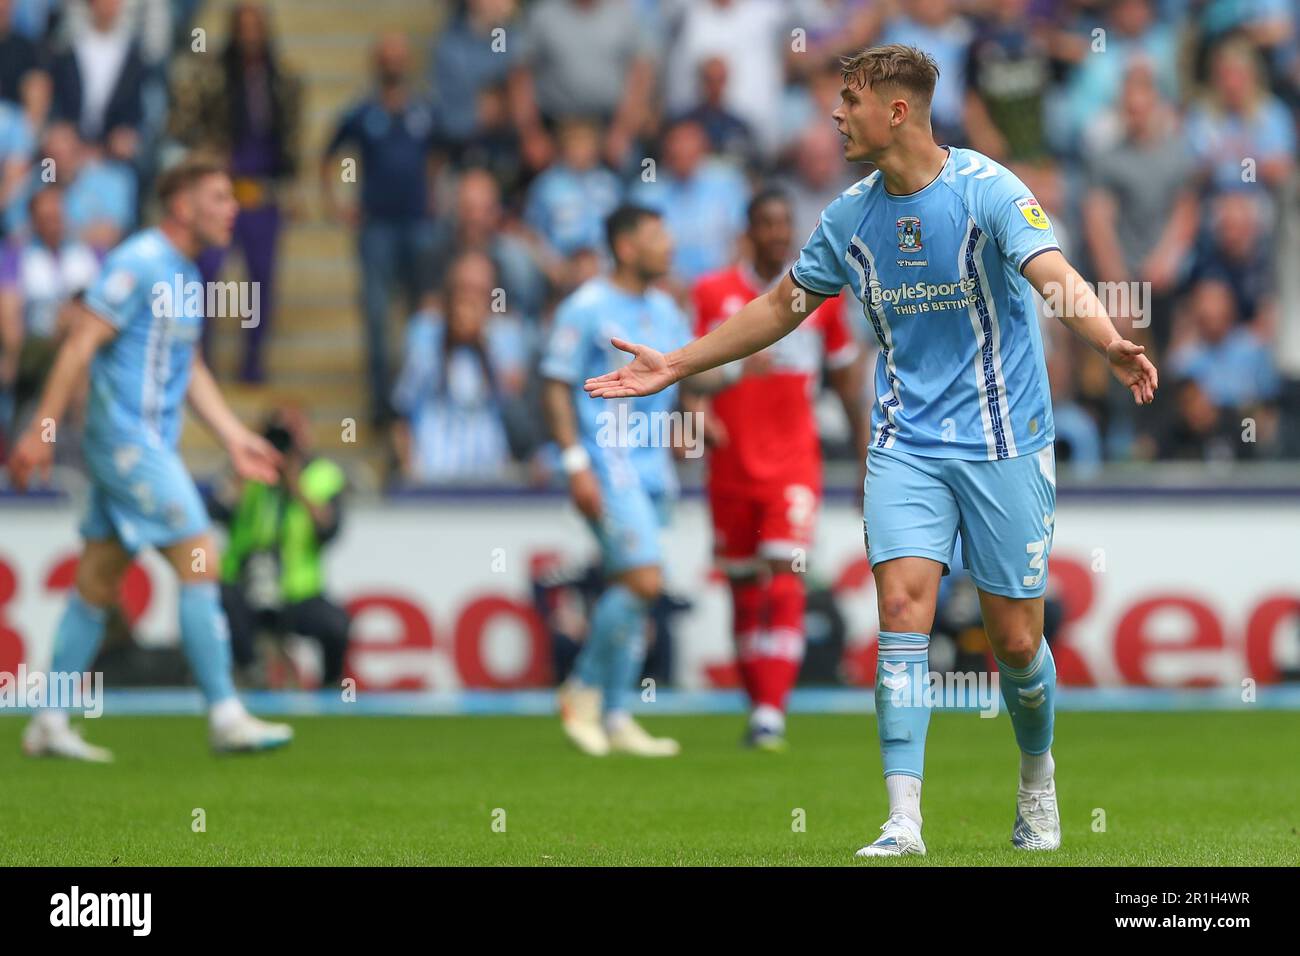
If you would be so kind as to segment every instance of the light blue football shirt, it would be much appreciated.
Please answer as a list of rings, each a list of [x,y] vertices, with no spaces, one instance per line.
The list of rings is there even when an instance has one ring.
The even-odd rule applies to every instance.
[[[615,489],[639,486],[649,493],[674,493],[678,487],[670,448],[664,440],[667,416],[677,410],[677,385],[648,396],[612,400],[591,398],[582,387],[586,379],[607,373],[628,363],[632,357],[609,343],[615,337],[667,352],[685,345],[691,337],[687,321],[669,294],[654,288],[639,296],[623,290],[603,276],[584,283],[559,305],[541,368],[542,376],[572,384],[577,425],[582,441],[592,459],[594,471],[606,487]]]
[[[137,233],[120,244],[108,256],[99,277],[87,292],[85,305],[119,330],[117,336],[99,350],[91,364],[86,439],[115,445],[126,442],[141,442],[154,447],[174,448],[179,440],[183,404],[190,379],[191,365],[203,322],[203,286],[198,268],[156,228]]]
[[[941,458],[1000,460],[1036,451],[1054,441],[1049,385],[1033,293],[1020,271],[1031,258],[1058,246],[1049,220],[1025,185],[1007,169],[971,149],[949,148],[949,158],[937,179],[906,197],[888,194],[879,170],[852,186],[827,206],[791,272],[796,283],[817,294],[831,296],[848,284],[863,303],[866,318],[879,343],[871,447]]]

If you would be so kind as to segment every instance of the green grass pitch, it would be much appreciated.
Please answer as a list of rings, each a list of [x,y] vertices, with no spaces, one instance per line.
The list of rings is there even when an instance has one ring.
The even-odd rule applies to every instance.
[[[116,764],[95,766],[23,758],[18,751],[22,719],[0,719],[0,865],[567,865],[882,865],[854,860],[853,851],[875,837],[886,808],[872,717],[853,715],[794,715],[788,754],[754,753],[738,747],[739,716],[647,718],[647,728],[679,737],[685,750],[677,759],[586,758],[567,747],[555,719],[534,717],[294,718],[298,740],[286,751],[243,757],[215,757],[206,749],[205,724],[195,717],[119,717],[86,723],[91,740],[115,748]],[[929,855],[883,865],[1294,865],[1300,861],[1300,771],[1296,713],[1062,713],[1055,748],[1064,845],[1056,854],[1026,854],[1009,848],[1017,759],[1008,720],[936,713],[930,728],[924,808]],[[191,829],[196,807],[206,813],[206,833]],[[793,827],[801,809],[805,831]]]

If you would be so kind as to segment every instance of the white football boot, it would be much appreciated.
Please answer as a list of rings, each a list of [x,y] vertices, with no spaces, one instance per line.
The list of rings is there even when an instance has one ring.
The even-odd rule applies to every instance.
[[[210,742],[213,750],[219,753],[245,753],[275,749],[288,745],[293,737],[293,730],[289,725],[262,721],[245,711],[236,716],[210,724]]]
[[[664,737],[655,737],[651,735],[628,715],[623,714],[614,720],[608,730],[609,744],[612,751],[647,757],[671,757],[680,753],[680,745],[676,740]]]
[[[570,741],[582,752],[592,756],[606,756],[610,750],[610,741],[601,720],[601,693],[599,689],[586,687],[575,680],[566,682],[559,690],[557,700],[563,729]]]
[[[1022,787],[1018,788],[1016,805],[1017,811],[1011,838],[1012,845],[1018,849],[1046,851],[1058,849],[1061,842],[1060,824],[1054,783],[1052,779],[1045,790],[1027,790]]]
[[[22,749],[27,756],[36,757],[44,756],[98,763],[112,763],[113,755],[108,749],[89,744],[70,726],[66,719],[60,720],[49,715],[38,715],[29,722],[22,735]]]
[[[881,827],[882,835],[872,843],[859,849],[854,856],[860,858],[917,855],[925,855],[926,849],[921,836],[921,827],[910,817],[901,811],[895,811]]]

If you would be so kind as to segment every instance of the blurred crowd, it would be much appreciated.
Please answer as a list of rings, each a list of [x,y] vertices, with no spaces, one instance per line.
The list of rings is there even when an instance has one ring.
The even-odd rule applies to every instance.
[[[840,98],[839,57],[877,42],[908,42],[931,53],[942,71],[932,109],[937,140],[978,149],[1015,170],[1045,206],[1066,254],[1088,278],[1115,291],[1105,299],[1123,333],[1146,344],[1162,370],[1158,405],[1139,413],[1097,359],[1046,314],[1042,318],[1057,419],[1059,461],[1083,475],[1113,461],[1300,458],[1300,312],[1285,297],[1287,255],[1298,256],[1296,142],[1300,92],[1300,2],[1292,0],[410,0],[431,3],[432,36],[375,36],[371,84],[337,120],[315,163],[323,210],[355,235],[370,420],[386,434],[395,475],[411,484],[546,480],[555,466],[538,413],[536,364],[556,302],[607,265],[602,220],[624,199],[661,209],[676,245],[670,288],[689,314],[693,284],[742,255],[745,206],[758,189],[777,186],[791,201],[800,238],[811,232],[822,207],[869,170],[845,165],[830,113]],[[230,156],[243,206],[236,243],[270,303],[288,185],[302,174],[301,79],[277,54],[273,5],[234,4],[225,48],[203,55],[190,50],[195,0],[0,0],[0,198],[5,243],[0,265],[0,393],[15,407],[31,394],[66,321],[66,305],[94,274],[105,251],[137,223],[150,180],[168,146],[219,148]],[[263,341],[276,333],[268,308],[246,340],[239,378],[264,382]],[[850,309],[863,342],[874,344],[858,309]],[[208,277],[222,269],[217,254],[200,264]]]

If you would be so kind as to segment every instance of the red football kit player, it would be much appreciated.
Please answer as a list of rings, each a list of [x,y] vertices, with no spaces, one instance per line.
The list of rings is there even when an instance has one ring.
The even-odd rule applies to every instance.
[[[748,741],[757,746],[778,750],[784,743],[784,715],[788,694],[798,675],[804,652],[805,569],[821,497],[821,455],[812,402],[823,365],[848,417],[857,447],[865,449],[864,419],[861,410],[859,349],[847,327],[839,298],[828,300],[793,332],[767,349],[724,372],[731,383],[710,397],[708,490],[713,522],[716,559],[729,580],[733,598],[733,626],[739,672],[752,705]],[[781,279],[793,254],[790,206],[779,192],[761,192],[750,204],[747,237],[750,251],[748,260],[700,279],[693,290],[697,337],[705,334]]]

